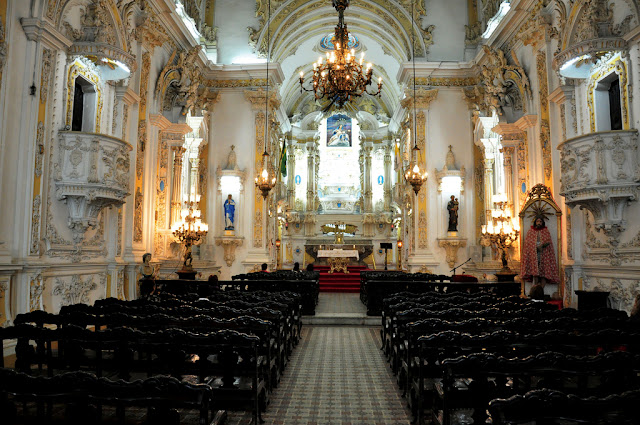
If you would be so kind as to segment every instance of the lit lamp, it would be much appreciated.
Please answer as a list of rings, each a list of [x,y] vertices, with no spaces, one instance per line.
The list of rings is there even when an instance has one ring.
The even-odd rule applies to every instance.
[[[518,221],[512,218],[511,210],[507,205],[507,198],[505,194],[493,195],[493,201],[495,208],[491,210],[491,219],[488,224],[482,226],[482,236],[483,242],[491,245],[496,249],[501,251],[502,270],[497,273],[498,280],[512,280],[515,273],[508,266],[507,249],[513,245],[518,238],[520,229]]]
[[[275,243],[276,249],[276,271],[279,267],[280,251],[281,244],[281,240],[280,239],[276,239]]]
[[[397,250],[398,255],[397,258],[398,264],[397,269],[400,270],[401,270],[402,267],[401,262],[401,256],[403,244],[402,240],[398,240],[397,243],[398,252]]]
[[[195,195],[196,201],[184,201],[184,207],[181,212],[182,221],[173,224],[171,229],[174,236],[179,243],[184,243],[185,247],[185,252],[183,258],[183,265],[182,269],[176,272],[181,279],[187,279],[194,280],[197,272],[193,269],[192,262],[192,246],[198,244],[208,234],[208,224],[201,222],[201,212],[198,207],[200,195]]]
[[[410,162],[405,171],[404,177],[407,183],[411,184],[416,195],[418,194],[422,185],[426,181],[428,174],[426,171],[422,171],[420,167],[420,150],[417,145],[417,134],[416,111],[416,81],[415,58],[415,46],[412,40],[413,80],[413,132],[412,136],[414,140],[414,145],[412,151],[412,157]],[[414,11],[412,2],[411,18],[412,38],[414,41],[414,20],[413,16]]]
[[[269,28],[271,16],[271,1],[269,0],[268,5],[269,15],[268,13],[267,30],[267,42],[268,50],[266,66],[266,80],[265,103],[265,121],[264,144],[264,151],[262,157],[262,170],[255,179],[255,184],[261,192],[264,199],[266,199],[270,191],[276,185],[276,176],[271,163],[270,156],[267,151],[267,146],[269,142],[269,119],[268,115],[269,91],[269,62],[271,45],[270,44],[270,33]]]
[[[327,108],[333,104],[340,108],[353,97],[359,97],[365,93],[375,96],[381,94],[382,78],[378,79],[377,92],[369,92],[366,87],[372,84],[372,64],[368,63],[363,69],[364,57],[363,52],[358,60],[354,49],[348,50],[349,36],[347,26],[344,22],[344,11],[349,5],[350,0],[333,0],[333,5],[339,14],[339,22],[335,28],[334,45],[334,52],[326,52],[326,62],[322,62],[325,58],[321,57],[313,65],[312,88],[304,88],[304,72],[300,72],[299,80],[301,91],[314,91],[315,100],[325,98],[331,101]]]

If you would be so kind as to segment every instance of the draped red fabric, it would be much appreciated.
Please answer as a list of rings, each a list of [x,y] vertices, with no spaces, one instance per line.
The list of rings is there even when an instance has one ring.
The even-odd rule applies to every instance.
[[[525,237],[523,252],[523,257],[521,260],[521,275],[524,280],[532,280],[533,277],[544,277],[549,283],[558,283],[558,271],[553,242],[551,235],[547,227],[536,228],[532,225]],[[541,250],[539,259],[536,251],[538,238],[539,238]]]

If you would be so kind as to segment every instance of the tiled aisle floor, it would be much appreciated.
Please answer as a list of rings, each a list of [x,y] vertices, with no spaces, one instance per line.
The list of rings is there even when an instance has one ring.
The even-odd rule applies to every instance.
[[[304,326],[300,344],[296,348],[277,388],[271,396],[271,401],[264,416],[267,425],[286,424],[332,424],[371,425],[410,424],[410,415],[383,354],[379,349],[380,345],[379,327],[315,326]],[[350,304],[357,300],[357,294],[340,294],[340,296],[321,297],[319,308],[333,312]],[[251,418],[231,411],[227,423],[232,425],[249,423]],[[323,301],[328,303],[323,307]]]
[[[357,313],[366,315],[366,307],[360,300],[360,294],[354,293],[320,293],[318,305],[316,307],[316,314],[333,313]]]

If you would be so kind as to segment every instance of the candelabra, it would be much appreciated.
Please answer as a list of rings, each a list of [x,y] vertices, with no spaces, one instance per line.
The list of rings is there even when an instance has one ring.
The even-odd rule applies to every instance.
[[[326,54],[326,63],[323,63],[323,57],[319,58],[318,62],[313,64],[312,88],[308,89],[304,87],[304,72],[301,71],[299,80],[301,91],[313,91],[316,99],[326,98],[330,100],[329,106],[333,104],[340,108],[353,97],[359,97],[365,93],[375,96],[381,94],[382,84],[382,77],[378,79],[377,92],[370,92],[366,89],[372,82],[372,66],[370,62],[363,70],[364,54],[363,52],[359,60],[355,57],[355,49],[348,50],[349,36],[347,26],[344,22],[344,11],[349,5],[349,0],[333,0],[333,4],[339,14],[339,22],[335,29],[334,43],[335,47],[334,51]]]
[[[270,157],[265,148],[263,155],[263,166],[261,171],[258,176],[255,177],[255,183],[256,187],[260,190],[264,199],[267,197],[271,189],[275,186],[276,182],[276,176],[272,166],[270,162]]]
[[[511,210],[507,205],[507,198],[505,194],[501,194],[493,196],[493,201],[495,208],[491,210],[491,221],[486,225],[482,225],[482,239],[485,244],[490,245],[501,252],[502,269],[498,274],[507,275],[515,275],[508,266],[507,249],[513,245],[518,238],[520,229],[518,222],[512,218]]]
[[[195,279],[196,272],[193,268],[192,263],[192,246],[197,244],[208,234],[208,224],[201,222],[201,212],[198,207],[200,195],[196,195],[196,201],[184,201],[184,207],[181,212],[182,221],[173,224],[171,231],[179,243],[184,243],[185,247],[185,252],[183,258],[183,265],[182,270],[176,272],[180,278]]]

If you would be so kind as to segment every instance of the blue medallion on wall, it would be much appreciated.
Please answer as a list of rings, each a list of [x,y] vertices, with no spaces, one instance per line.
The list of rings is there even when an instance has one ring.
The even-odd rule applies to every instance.
[[[164,191],[165,185],[164,180],[161,180],[159,185],[160,191]]]
[[[526,183],[523,182],[521,186],[521,190],[523,194],[525,194],[527,190]]]
[[[296,175],[295,178],[295,183],[296,185],[300,185],[301,183],[301,177],[300,175]]]
[[[383,185],[384,181],[384,177],[381,175],[379,175],[377,180],[379,185]]]

